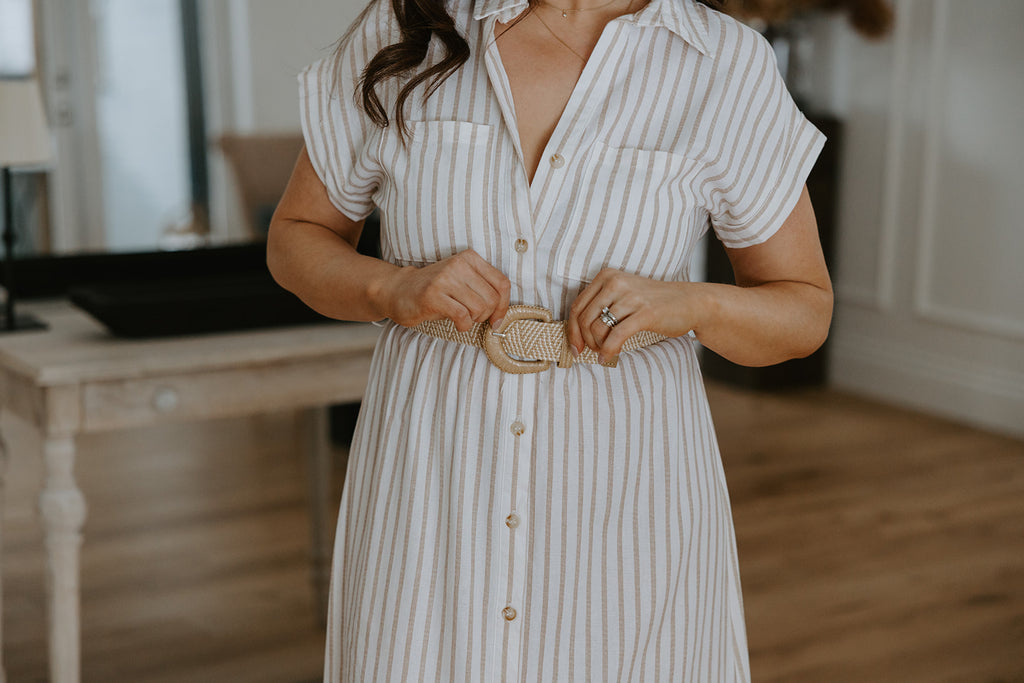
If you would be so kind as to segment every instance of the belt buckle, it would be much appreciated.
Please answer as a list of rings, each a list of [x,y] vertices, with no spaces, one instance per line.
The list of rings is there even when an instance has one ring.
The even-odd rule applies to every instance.
[[[502,339],[506,330],[515,322],[522,320],[535,320],[547,323],[553,319],[549,310],[539,306],[516,305],[510,306],[506,315],[498,329],[492,329],[488,321],[483,335],[482,346],[488,358],[493,364],[504,372],[516,374],[528,374],[541,372],[549,368],[552,361],[548,360],[534,360],[528,361],[512,358],[505,350],[502,344]]]

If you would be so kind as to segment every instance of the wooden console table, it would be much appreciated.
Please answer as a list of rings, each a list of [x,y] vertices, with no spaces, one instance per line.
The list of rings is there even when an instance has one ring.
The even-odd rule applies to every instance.
[[[325,526],[328,501],[329,459],[327,455],[325,405],[359,400],[365,391],[371,354],[380,330],[369,323],[326,324],[146,341],[114,339],[93,319],[65,302],[48,302],[26,307],[49,324],[48,331],[18,333],[0,337],[0,408],[23,417],[40,429],[46,480],[39,501],[46,545],[50,678],[56,683],[76,683],[80,680],[79,555],[87,503],[74,478],[75,440],[79,434],[157,424],[169,421],[237,416],[289,409],[308,409],[311,418],[310,481],[313,493],[314,580],[322,598],[327,586],[330,532]],[[6,459],[11,455],[0,451],[0,493]],[[0,658],[0,683],[5,679]]]

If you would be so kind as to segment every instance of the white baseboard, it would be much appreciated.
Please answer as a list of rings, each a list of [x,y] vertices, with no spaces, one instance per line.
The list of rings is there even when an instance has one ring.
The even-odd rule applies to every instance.
[[[1012,436],[1024,437],[1024,371],[985,364],[984,359],[967,359],[949,356],[913,346],[855,334],[847,334],[831,340],[830,382],[836,388],[906,406]]]

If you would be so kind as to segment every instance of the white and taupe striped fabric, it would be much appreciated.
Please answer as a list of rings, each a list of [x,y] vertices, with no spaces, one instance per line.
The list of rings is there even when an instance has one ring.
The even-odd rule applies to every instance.
[[[728,493],[691,337],[674,338],[622,355],[616,368],[583,364],[526,375],[502,374],[481,349],[429,336],[388,322],[382,331],[350,456],[335,546],[325,672],[326,681],[594,681],[721,682],[749,680],[742,601]],[[512,96],[493,37],[495,21],[508,21],[526,8],[525,0],[453,0],[448,4],[472,51],[469,61],[430,97],[410,100],[411,139],[403,147],[393,127],[375,128],[355,104],[355,84],[366,61],[398,35],[389,0],[377,0],[343,41],[340,56],[314,64],[300,76],[304,134],[313,164],[338,209],[355,220],[381,208],[383,258],[398,264],[427,264],[471,247],[511,278],[513,303],[543,305],[561,320],[584,284],[606,265],[658,279],[684,280],[691,250],[710,225],[727,245],[740,248],[770,239],[793,207],[824,139],[796,109],[779,78],[771,50],[758,34],[692,0],[657,0],[608,24],[554,132],[531,185],[522,166]],[[385,107],[392,111],[397,85],[381,87]]]

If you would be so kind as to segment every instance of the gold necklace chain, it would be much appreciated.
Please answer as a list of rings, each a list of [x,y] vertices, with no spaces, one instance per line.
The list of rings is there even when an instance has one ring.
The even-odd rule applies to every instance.
[[[559,7],[545,0],[539,0],[539,4],[552,8],[561,12],[563,18],[567,18],[569,12],[576,13],[588,11],[594,11],[603,9],[619,1],[620,0],[611,0],[601,5],[595,7],[579,8],[565,8]]]
[[[574,49],[565,41],[556,34],[547,23],[540,17],[539,13],[535,13],[536,17],[554,38],[576,56],[586,65],[587,59]]]
[[[555,32],[540,15],[539,13],[533,13],[536,17],[554,38],[582,61],[585,65],[588,60],[560,37]],[[600,9],[609,5],[619,0],[614,0],[600,7],[590,8],[585,8],[577,11],[584,11],[587,9]],[[635,0],[629,0],[626,10],[627,14]],[[561,9],[551,5],[543,0],[540,3],[554,7],[556,9]],[[566,15],[563,12],[563,17]]]

